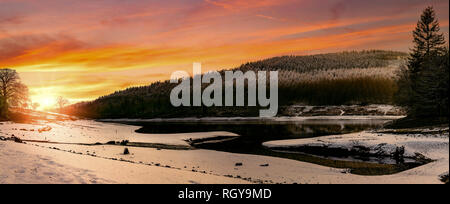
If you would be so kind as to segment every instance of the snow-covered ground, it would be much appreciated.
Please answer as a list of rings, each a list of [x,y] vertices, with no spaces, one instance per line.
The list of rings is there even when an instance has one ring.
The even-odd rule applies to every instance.
[[[74,154],[61,151],[37,147],[31,145],[0,141],[0,184],[9,184],[11,183],[20,184],[24,183],[29,184],[65,184],[69,183],[73,184],[84,183],[90,184],[105,183],[160,184],[203,184],[226,183],[230,184],[239,183],[249,183],[243,180],[224,177],[174,169],[139,164],[127,163],[83,155]]]
[[[0,136],[3,135],[9,137],[13,135],[24,140],[46,141],[60,143],[68,143],[75,144],[79,143],[83,144],[106,143],[110,141],[119,141],[127,140],[131,142],[142,143],[150,143],[183,146],[190,146],[185,140],[194,139],[214,138],[219,136],[234,137],[239,136],[233,133],[223,132],[193,133],[177,134],[152,134],[152,135],[136,133],[135,131],[141,127],[136,126],[107,123],[98,122],[90,120],[78,120],[76,121],[64,121],[52,123],[45,123],[45,125],[20,124],[9,122],[0,123]],[[38,131],[45,129],[46,127],[48,131]]]
[[[343,149],[349,151],[353,149],[363,147],[368,148],[372,154],[379,154],[387,156],[394,154],[397,148],[404,147],[405,152],[404,157],[413,157],[419,154],[434,161],[426,165],[391,176],[379,177],[380,179],[385,178],[390,178],[390,182],[407,182],[409,176],[410,182],[427,183],[436,180],[449,171],[449,139],[448,128],[444,129],[438,129],[444,133],[440,134],[432,133],[434,134],[387,134],[372,132],[364,132],[333,136],[328,136],[304,139],[286,140],[265,142],[263,145],[269,148],[309,147],[334,148]],[[423,130],[425,133],[430,130]],[[381,179],[379,182],[384,183]]]
[[[343,135],[318,137],[305,139],[284,140],[264,142],[263,145],[269,148],[279,148],[308,146],[330,148],[338,148],[347,150],[351,150],[357,147],[367,147],[371,153],[376,154],[391,155],[396,151],[397,147],[405,147],[405,157],[414,157],[418,153],[434,160],[447,159],[448,161],[449,153],[449,142],[448,127],[447,132],[440,135],[432,134],[411,134],[407,135],[387,134],[372,132],[367,132],[355,133]]]
[[[237,136],[227,132],[179,134],[139,134],[134,132],[138,127],[125,125],[87,121],[67,121],[42,125],[33,125],[6,123],[0,124],[0,136],[10,137],[14,135],[27,140],[42,140],[72,144],[37,143],[17,144],[10,141],[0,141],[0,183],[239,183],[243,182],[262,183],[415,183],[441,183],[439,176],[448,170],[449,164],[448,137],[420,136],[405,136],[373,133],[369,132],[309,139],[303,140],[277,141],[264,143],[268,146],[285,145],[299,145],[315,143],[322,141],[345,145],[357,143],[371,145],[382,143],[405,146],[408,152],[419,152],[428,157],[438,161],[394,175],[384,176],[360,176],[346,173],[344,169],[336,169],[298,161],[265,156],[238,154],[206,150],[161,150],[153,148],[129,147],[130,155],[123,155],[124,146],[97,145],[93,146],[79,145],[72,143],[90,143],[127,140],[134,142],[145,142],[175,145],[188,145],[184,140],[228,135]],[[37,131],[50,125],[51,131]]]

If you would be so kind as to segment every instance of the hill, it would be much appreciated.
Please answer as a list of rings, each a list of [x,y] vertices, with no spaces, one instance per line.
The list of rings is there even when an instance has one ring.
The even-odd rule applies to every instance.
[[[370,51],[359,51],[303,56],[289,56],[277,57],[245,64],[231,70],[250,71],[279,71],[279,105],[286,106],[295,104],[312,105],[343,105],[380,104],[391,104],[393,96],[397,89],[396,84],[396,73],[403,60],[407,57],[407,53],[388,51],[374,50]],[[184,107],[176,108],[171,105],[169,98],[170,92],[178,84],[172,84],[168,81],[152,83],[147,86],[133,87],[102,97],[90,102],[79,103],[65,108],[64,113],[89,118],[166,118],[171,117],[246,116],[257,116],[261,107]],[[225,71],[219,71],[223,75]]]

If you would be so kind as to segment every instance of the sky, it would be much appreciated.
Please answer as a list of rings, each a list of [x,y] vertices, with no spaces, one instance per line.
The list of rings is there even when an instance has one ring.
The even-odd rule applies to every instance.
[[[412,46],[412,32],[423,9],[430,5],[434,6],[443,31],[448,41],[449,25],[449,0],[443,0],[274,0],[97,0],[0,0],[0,68],[11,68],[18,71],[23,82],[29,87],[31,99],[44,107],[53,105],[55,98],[61,96],[69,99],[72,103],[90,100],[128,87],[144,85],[157,81],[169,79],[172,72],[179,70],[192,71],[192,63],[200,61],[203,65],[203,71],[217,70],[234,68],[243,63],[283,55],[304,55],[354,50],[377,49],[408,51]]]

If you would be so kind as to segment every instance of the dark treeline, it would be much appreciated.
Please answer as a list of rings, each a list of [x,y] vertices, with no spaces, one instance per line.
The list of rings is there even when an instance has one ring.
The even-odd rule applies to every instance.
[[[280,87],[280,100],[282,105],[304,104],[311,105],[356,105],[379,104],[392,104],[394,95],[397,90],[396,84],[394,78],[368,77],[357,77],[359,78],[337,79],[321,80],[314,82],[308,82],[294,86],[284,86]]]
[[[393,103],[392,97],[396,91],[396,77],[389,66],[397,63],[406,57],[405,52],[375,51],[348,52],[307,56],[294,56],[278,57],[246,64],[232,70],[235,71],[279,71],[279,101],[281,106],[294,104],[315,105],[327,105],[385,103]],[[91,118],[168,118],[172,117],[245,116],[258,116],[261,107],[182,107],[175,108],[171,105],[169,97],[172,90],[178,84],[172,84],[167,81],[154,83],[148,86],[135,87],[116,92],[110,95],[101,97],[94,101],[75,104],[64,109],[65,113]],[[224,71],[220,71],[221,75],[224,76]],[[209,85],[204,83],[203,88]]]

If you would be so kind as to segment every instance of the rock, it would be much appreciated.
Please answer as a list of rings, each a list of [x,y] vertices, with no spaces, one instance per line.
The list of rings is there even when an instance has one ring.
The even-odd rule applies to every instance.
[[[13,137],[14,141],[14,142],[19,143],[23,143],[23,141],[19,138],[17,137]]]
[[[122,140],[124,141],[120,142],[120,145],[125,146],[130,142],[127,140]]]
[[[259,166],[263,167],[268,167],[270,165],[268,164],[263,164]]]
[[[236,163],[235,166],[243,166],[243,163]]]
[[[125,155],[129,155],[130,153],[128,148],[125,148],[123,154]]]
[[[400,147],[397,147],[394,153],[393,152],[393,156],[394,160],[398,163],[396,164],[404,164],[404,160],[405,148],[404,146]]]
[[[1,136],[0,137],[0,141],[6,141],[7,139],[5,137]]]
[[[449,184],[449,174],[447,173],[448,174],[444,174],[440,176],[440,179],[443,183],[448,184]]]

